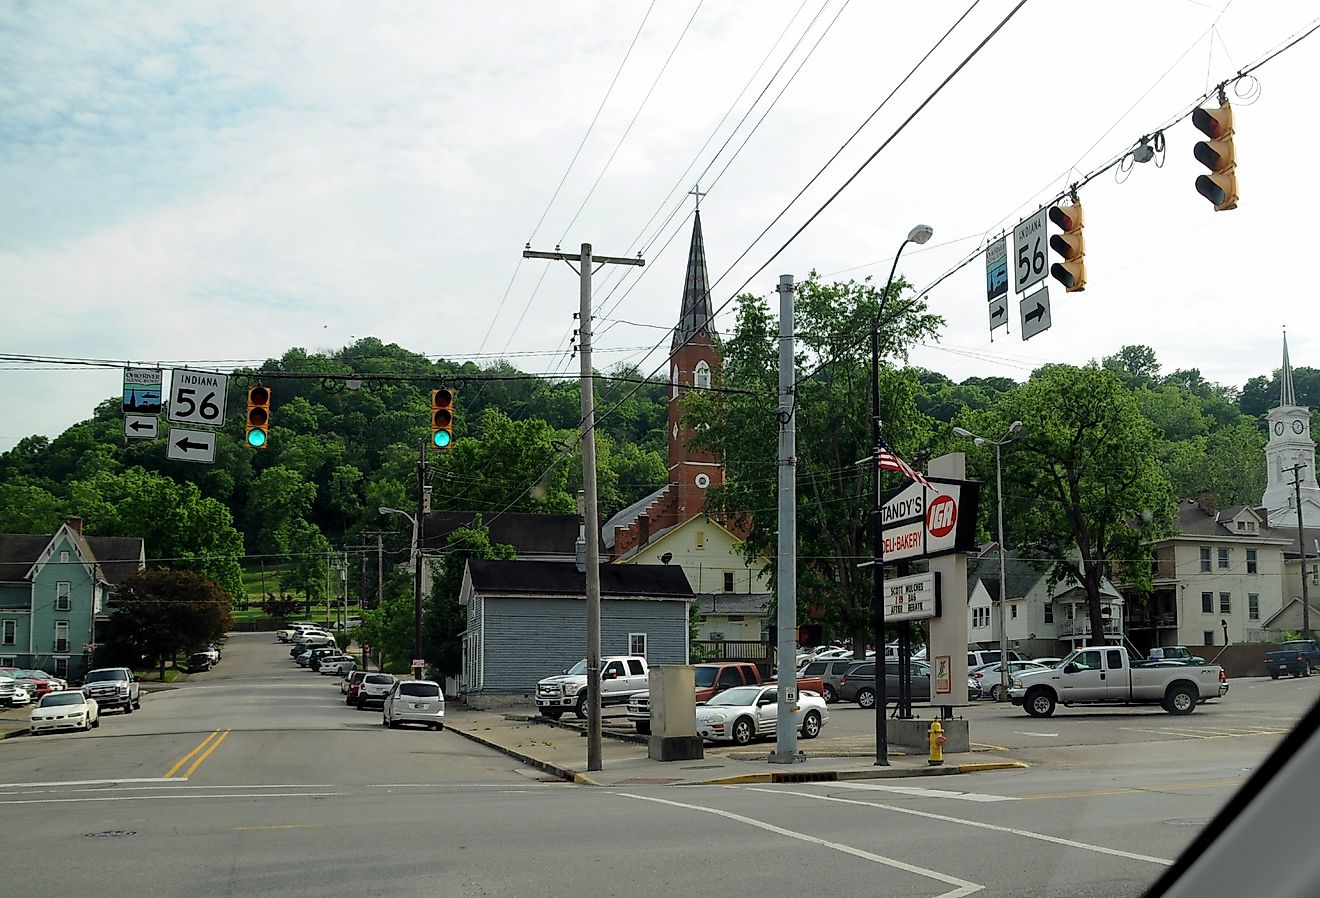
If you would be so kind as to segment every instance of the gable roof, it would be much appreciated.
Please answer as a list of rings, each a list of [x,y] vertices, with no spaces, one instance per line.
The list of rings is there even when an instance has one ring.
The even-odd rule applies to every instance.
[[[496,515],[483,515],[483,521],[487,526],[491,543],[511,545],[519,556],[534,555],[555,555],[574,556],[580,518],[572,514],[536,514],[507,512]],[[471,525],[478,512],[468,511],[432,511],[425,516],[423,528],[423,551],[441,551],[447,546],[449,536],[456,530]]]
[[[1068,578],[1056,583],[1052,593],[1045,591],[1051,566],[1036,567],[1030,562],[1020,559],[1014,552],[1010,551],[1005,554],[1005,583],[1008,601],[1027,598],[1038,586],[1041,591],[1041,598],[1048,602],[1066,595],[1071,591],[1084,588],[1078,581]],[[968,595],[973,593],[978,579],[993,601],[999,595],[999,555],[997,545],[982,546],[979,555],[968,559]],[[1120,601],[1123,595],[1106,576],[1101,583],[1101,594]]]
[[[1177,507],[1178,517],[1174,537],[1208,537],[1231,538],[1253,541],[1267,541],[1280,539],[1280,534],[1268,526],[1265,519],[1254,509],[1250,509],[1251,515],[1259,522],[1256,531],[1239,531],[1230,527],[1229,523],[1239,516],[1247,506],[1236,506],[1212,512],[1205,510],[1196,499],[1180,500]]]
[[[613,559],[614,563],[626,562],[634,558],[644,550],[653,549],[667,537],[695,524],[704,527],[711,527],[726,534],[737,544],[743,540],[721,523],[704,512],[700,512],[692,517],[668,527],[652,532],[648,540],[644,545],[635,547]]]
[[[86,537],[65,524],[52,536],[29,534],[0,534],[0,581],[14,582],[28,580],[33,569],[63,531],[87,563],[92,565],[96,577],[104,582],[117,585],[140,570],[143,563],[144,542],[141,538],[125,537]]]
[[[575,562],[486,560],[468,559],[466,575],[475,591],[488,595],[556,595],[580,597],[585,595],[585,573],[578,570]],[[692,600],[693,593],[682,567],[675,565],[620,565],[602,564],[600,568],[601,596],[630,597],[637,596],[663,599]]]
[[[28,572],[51,541],[51,537],[43,535],[15,534],[0,534],[0,581],[21,581],[27,579]]]
[[[141,538],[119,537],[84,537],[98,561],[107,581],[115,586],[142,570],[144,559],[144,542]]]

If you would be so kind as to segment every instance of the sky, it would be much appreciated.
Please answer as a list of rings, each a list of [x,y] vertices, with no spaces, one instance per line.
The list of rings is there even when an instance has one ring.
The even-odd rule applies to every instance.
[[[919,222],[935,228],[930,244],[905,250],[898,270],[917,290],[1186,110],[1208,90],[1316,23],[1320,9],[1294,0],[1028,0],[891,142],[892,135],[1019,2],[982,0],[765,235],[763,231],[970,5],[972,0],[899,5],[858,0],[418,3],[0,3],[0,353],[223,369],[279,356],[290,347],[331,351],[370,335],[431,356],[488,361],[503,355],[525,371],[574,371],[566,350],[578,304],[578,280],[564,264],[521,260],[523,245],[645,257],[645,268],[603,269],[596,280],[597,368],[625,362],[660,370],[679,308],[696,182],[716,308],[740,290],[771,295],[780,274],[884,279],[902,238]],[[1134,342],[1152,346],[1165,371],[1196,367],[1210,380],[1236,386],[1278,367],[1285,324],[1293,365],[1320,366],[1316,285],[1303,264],[1314,251],[1315,147],[1320,138],[1311,90],[1320,72],[1320,33],[1281,54],[1233,90],[1240,207],[1220,213],[1194,191],[1196,131],[1188,119],[1167,129],[1158,160],[1101,175],[1083,187],[1088,288],[1072,295],[1051,281],[1052,328],[1024,343],[1017,327],[988,334],[984,262],[978,258],[928,291],[930,306],[948,320],[939,342],[916,348],[909,362],[952,376],[1026,376],[1044,362],[1086,363]],[[119,369],[0,360],[0,452],[31,433],[55,436],[121,390]],[[776,257],[776,252],[887,140],[889,145]]]

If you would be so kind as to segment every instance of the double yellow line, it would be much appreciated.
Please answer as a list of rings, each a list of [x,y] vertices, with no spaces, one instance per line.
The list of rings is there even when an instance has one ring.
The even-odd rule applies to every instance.
[[[179,778],[188,779],[230,733],[229,729],[213,731],[203,739],[201,743],[171,767],[162,779],[175,778],[176,773],[190,761],[194,761]]]

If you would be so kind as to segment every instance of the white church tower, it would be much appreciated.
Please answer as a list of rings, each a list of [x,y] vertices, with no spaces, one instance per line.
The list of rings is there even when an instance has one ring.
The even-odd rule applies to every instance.
[[[1293,528],[1297,526],[1296,495],[1294,466],[1300,464],[1304,466],[1300,471],[1303,521],[1306,527],[1320,527],[1320,488],[1317,484],[1316,469],[1316,448],[1311,434],[1309,409],[1297,403],[1285,332],[1281,375],[1280,405],[1268,413],[1269,440],[1265,449],[1267,468],[1267,485],[1260,504],[1267,510],[1270,526]]]

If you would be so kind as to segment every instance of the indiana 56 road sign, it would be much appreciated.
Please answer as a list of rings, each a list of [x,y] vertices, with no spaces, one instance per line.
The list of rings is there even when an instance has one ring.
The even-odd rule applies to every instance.
[[[172,423],[214,426],[221,426],[225,417],[228,375],[210,372],[175,369],[172,373],[168,419]]]

